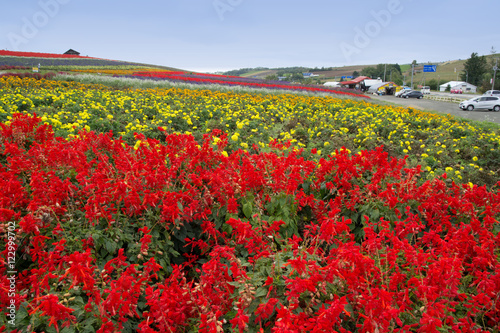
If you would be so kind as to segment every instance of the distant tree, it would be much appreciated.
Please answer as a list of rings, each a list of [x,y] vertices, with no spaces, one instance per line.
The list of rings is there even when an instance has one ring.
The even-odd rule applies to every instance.
[[[367,76],[374,79],[380,78],[384,79],[384,72],[386,77],[387,82],[390,78],[390,74],[392,70],[393,82],[395,77],[399,77],[397,75],[401,76],[401,69],[399,65],[397,64],[379,64],[375,67],[366,67],[362,69],[361,74],[362,75]]]
[[[449,83],[446,87],[445,91],[450,92],[451,90],[451,86]]]
[[[303,80],[303,74],[301,73],[296,72],[291,75],[291,79],[294,81],[299,81]]]
[[[492,84],[491,84],[490,80],[493,78],[494,72],[493,68],[497,65],[498,67],[500,62],[497,60],[500,60],[498,57],[492,56],[498,54],[497,53],[497,52],[493,46],[491,47],[490,54],[491,52],[490,62],[487,66],[487,74],[485,82],[486,84],[489,88],[484,91],[491,89],[492,89]],[[498,71],[496,72],[495,81],[495,85],[493,89],[498,90],[500,89],[500,72]]]
[[[467,82],[477,86],[481,85],[483,79],[483,75],[487,73],[487,62],[486,57],[480,56],[476,53],[472,53],[470,58],[464,63],[464,70],[461,76],[461,80],[463,81],[467,80]]]
[[[417,65],[417,61],[415,60],[413,60],[411,64],[416,66]]]
[[[354,77],[352,78],[357,78],[359,76],[359,72],[357,71],[353,71],[352,76]]]
[[[377,69],[374,67],[366,67],[362,69],[361,74],[361,75],[366,76],[372,78],[376,78],[377,76]]]
[[[432,79],[428,81],[427,80],[426,85],[430,87],[431,90],[439,90],[439,85],[437,80],[436,79]]]
[[[392,74],[393,75],[389,75],[386,79],[389,81],[391,81],[398,85],[403,85],[403,77],[401,73],[396,70],[393,69]]]

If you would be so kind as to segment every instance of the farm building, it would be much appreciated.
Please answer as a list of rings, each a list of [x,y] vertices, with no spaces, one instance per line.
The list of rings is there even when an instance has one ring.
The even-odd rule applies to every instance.
[[[368,91],[371,86],[382,83],[383,81],[379,78],[377,79],[366,79],[361,82],[361,89],[364,91]]]
[[[364,76],[360,76],[350,81],[345,81],[341,82],[342,85],[351,88],[356,88],[356,86],[361,86],[362,81],[363,81],[366,79],[371,79],[368,77]]]
[[[72,49],[69,49],[69,50],[64,53],[64,54],[69,55],[78,55],[76,56],[80,55],[80,53]]]
[[[387,95],[394,95],[398,86],[395,83],[391,82],[379,82],[381,83],[372,84],[368,90],[369,93]]]
[[[464,93],[468,92],[469,93],[476,93],[477,90],[477,86],[461,81],[451,81],[440,85],[440,91],[442,92],[446,91],[447,87],[450,86],[451,90],[456,90],[461,89]]]
[[[303,77],[306,78],[320,77],[319,76],[319,75],[312,73],[303,73]]]
[[[331,87],[341,87],[342,82],[329,81],[324,83],[324,86]]]

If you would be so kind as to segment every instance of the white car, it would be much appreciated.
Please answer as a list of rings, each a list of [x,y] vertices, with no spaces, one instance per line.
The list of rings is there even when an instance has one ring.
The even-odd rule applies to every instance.
[[[482,96],[484,97],[477,97],[460,103],[459,106],[462,110],[466,110],[471,111],[475,109],[481,109],[492,110],[496,112],[500,111],[500,98],[498,97]]]
[[[399,97],[404,93],[411,91],[411,88],[405,87],[403,88],[397,92],[396,92],[394,96],[397,97]]]
[[[500,90],[490,90],[486,91],[483,95],[484,96],[495,96],[500,97]]]

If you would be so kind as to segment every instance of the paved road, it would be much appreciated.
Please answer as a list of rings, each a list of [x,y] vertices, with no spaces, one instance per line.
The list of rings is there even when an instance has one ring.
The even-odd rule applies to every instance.
[[[479,121],[486,121],[500,124],[500,112],[486,111],[482,110],[466,111],[461,110],[458,106],[458,103],[444,102],[425,99],[409,99],[399,98],[392,96],[380,96],[370,95],[370,96],[374,102],[378,100],[402,106],[423,110],[434,111],[459,117]]]

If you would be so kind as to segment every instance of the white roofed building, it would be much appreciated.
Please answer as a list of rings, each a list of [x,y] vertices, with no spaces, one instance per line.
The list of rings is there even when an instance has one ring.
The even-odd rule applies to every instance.
[[[442,92],[446,91],[446,90],[449,85],[451,90],[456,90],[461,89],[463,93],[476,93],[477,89],[477,86],[471,84],[466,82],[460,81],[451,81],[440,85],[440,91]]]

